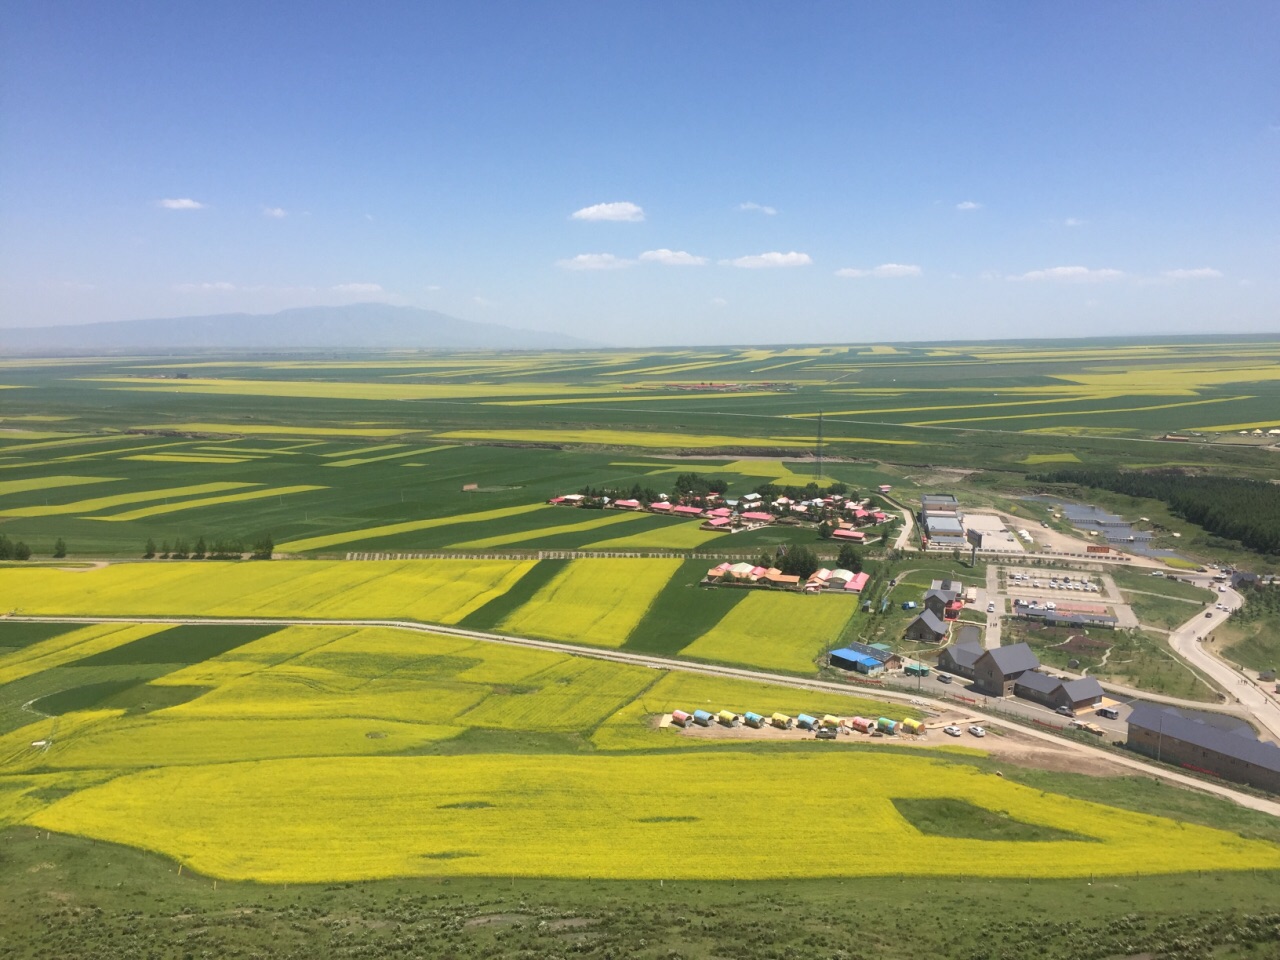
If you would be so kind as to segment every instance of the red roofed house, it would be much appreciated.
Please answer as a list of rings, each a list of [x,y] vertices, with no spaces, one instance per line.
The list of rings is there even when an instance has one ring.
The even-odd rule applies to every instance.
[[[748,522],[757,523],[772,523],[775,519],[771,513],[758,512],[748,512],[741,514],[741,519]]]
[[[654,512],[669,513],[673,508],[669,502],[664,501],[660,501],[649,504],[649,510]]]
[[[879,493],[886,494],[890,492],[892,488],[891,485],[886,484],[884,485],[880,485],[878,488]]]
[[[720,507],[709,511],[708,515],[713,518],[730,518],[732,515],[732,510],[728,507]]]
[[[832,532],[832,538],[842,540],[857,542],[865,542],[865,532],[839,528]]]
[[[622,499],[613,501],[612,507],[619,509],[638,510],[643,506],[639,501],[632,499]]]
[[[732,530],[732,520],[729,518],[713,518],[708,520],[701,525],[700,529],[722,532],[726,532]]]
[[[886,514],[880,511],[877,511],[872,515],[876,523],[880,523],[884,522],[887,518]]]
[[[703,512],[702,508],[694,506],[677,505],[672,510],[672,514],[688,517],[700,517]]]
[[[869,581],[869,575],[865,572],[860,572],[853,577],[845,586],[844,590],[856,593],[860,593]]]

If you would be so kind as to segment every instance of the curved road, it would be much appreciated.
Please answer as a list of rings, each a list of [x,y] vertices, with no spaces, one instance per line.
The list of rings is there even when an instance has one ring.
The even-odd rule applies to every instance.
[[[1176,653],[1217,682],[1227,694],[1242,706],[1272,738],[1280,741],[1280,703],[1244,673],[1234,668],[1209,652],[1201,638],[1225,623],[1230,612],[1243,605],[1243,597],[1234,590],[1229,589],[1218,595],[1219,601],[1229,608],[1226,612],[1210,608],[1206,618],[1204,610],[1170,633],[1169,642]]]
[[[453,636],[486,642],[540,649],[657,669],[674,670],[784,685],[799,689],[864,696],[905,704],[919,704],[923,698],[881,689],[852,688],[848,685],[815,679],[811,680],[747,669],[711,665],[609,649],[596,649],[567,644],[409,621],[389,620],[282,618],[142,617],[66,617],[10,616],[4,619],[26,622],[77,623],[153,623],[192,624],[212,623],[244,625],[384,627]],[[1246,807],[1280,817],[1280,803],[1244,793],[1216,783],[1207,782],[1169,770],[1158,768],[1129,756],[1115,754],[1029,727],[1019,727],[1019,731],[1030,737],[1129,768],[1144,775],[1226,798]],[[1007,722],[966,706],[965,712],[986,725],[999,725]]]

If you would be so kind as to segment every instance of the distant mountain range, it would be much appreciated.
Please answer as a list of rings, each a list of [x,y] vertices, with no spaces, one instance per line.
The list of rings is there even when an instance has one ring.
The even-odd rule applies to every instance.
[[[289,309],[265,315],[239,313],[207,316],[123,321],[51,327],[0,329],[0,355],[147,353],[181,350],[228,351],[284,350],[289,351],[431,349],[573,349],[595,345],[569,336],[467,321],[431,310],[374,303],[366,303],[335,307],[320,306]]]

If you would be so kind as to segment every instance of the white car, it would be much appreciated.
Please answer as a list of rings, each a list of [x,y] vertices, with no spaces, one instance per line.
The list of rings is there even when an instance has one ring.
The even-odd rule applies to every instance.
[[[980,738],[986,736],[986,731],[981,725],[973,725],[968,728],[969,732],[972,736]]]
[[[1049,610],[1056,610],[1056,602],[1050,601],[1045,604],[1045,608]]]
[[[989,602],[987,606],[987,612],[991,613],[995,612],[996,608],[994,602]]]
[[[960,727],[953,725],[949,725],[944,728],[944,733],[953,737],[959,737],[963,735]]]

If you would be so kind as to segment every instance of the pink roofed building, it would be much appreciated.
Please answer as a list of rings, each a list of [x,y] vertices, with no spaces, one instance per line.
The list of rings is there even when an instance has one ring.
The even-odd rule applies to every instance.
[[[709,516],[713,518],[728,518],[732,517],[732,510],[728,507],[720,507],[709,511]]]
[[[750,572],[750,579],[756,580],[765,575],[770,571],[766,568],[759,566],[754,566]]]
[[[860,593],[865,587],[869,580],[869,575],[865,572],[860,572],[847,582],[844,588],[847,592]]]
[[[772,523],[775,519],[772,514],[756,511],[741,514],[741,519],[748,522],[757,523]]]
[[[861,543],[865,541],[865,533],[862,531],[839,528],[832,532],[832,538],[841,540]]]
[[[872,515],[876,523],[880,523],[884,522],[887,518],[886,514],[880,511],[875,511]]]
[[[882,494],[888,494],[891,490],[893,486],[886,484],[878,486],[878,492]]]
[[[733,521],[729,518],[712,518],[701,524],[701,529],[722,532],[731,530]]]
[[[702,508],[696,506],[676,505],[671,512],[675,515],[690,517],[700,517],[703,512]]]
[[[622,499],[613,501],[612,507],[620,509],[639,510],[642,505],[638,500],[630,499]]]
[[[672,512],[673,506],[671,503],[664,501],[659,501],[650,504],[648,509],[653,512],[668,513]]]

